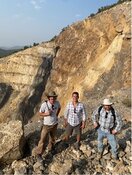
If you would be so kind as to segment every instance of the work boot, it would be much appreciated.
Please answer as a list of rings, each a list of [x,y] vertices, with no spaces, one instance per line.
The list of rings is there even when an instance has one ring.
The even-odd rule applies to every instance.
[[[99,152],[98,150],[97,157],[99,159],[101,159],[103,155],[103,152]]]
[[[80,142],[77,142],[74,144],[74,148],[77,150],[79,150],[80,146]]]
[[[37,157],[37,161],[41,163],[43,162],[43,159],[41,154],[38,154]]]
[[[112,159],[115,160],[119,160],[119,158],[117,154],[112,154]]]

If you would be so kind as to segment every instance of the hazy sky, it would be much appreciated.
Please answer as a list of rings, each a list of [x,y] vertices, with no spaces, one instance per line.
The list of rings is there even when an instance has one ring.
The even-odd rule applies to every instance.
[[[56,35],[58,35],[61,29],[77,21],[84,19],[92,13],[97,12],[97,9],[103,6],[112,4],[118,1],[116,0],[0,0],[0,46],[18,46],[27,45],[39,42],[45,41],[49,40]]]

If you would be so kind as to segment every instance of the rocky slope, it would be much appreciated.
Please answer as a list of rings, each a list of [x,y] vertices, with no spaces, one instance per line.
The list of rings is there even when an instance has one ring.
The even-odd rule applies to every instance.
[[[119,146],[118,151],[119,149],[119,160],[115,160],[111,158],[111,155],[109,145],[107,144],[107,140],[104,140],[104,145],[105,147],[102,159],[98,159],[97,152],[97,132],[93,129],[90,121],[88,121],[88,127],[83,131],[81,145],[78,151],[74,148],[75,138],[74,134],[69,140],[68,145],[62,142],[58,142],[55,146],[55,150],[49,153],[47,149],[43,155],[43,162],[39,162],[36,157],[29,155],[24,158],[20,160],[16,160],[7,166],[1,167],[1,175],[8,174],[13,174],[18,175],[22,174],[29,175],[33,174],[34,175],[38,174],[63,175],[63,174],[68,175],[97,175],[101,174],[106,175],[125,175],[123,174],[129,175],[132,173],[131,160],[132,162],[131,151],[131,128],[130,130],[131,123],[124,120],[124,124],[122,130],[122,132],[117,135]],[[25,135],[28,139],[28,143],[30,146],[30,151],[35,145],[38,141],[40,133],[40,129],[41,127],[40,123],[30,123],[25,126]],[[60,125],[59,126],[57,136],[58,138],[63,137],[64,132],[64,128]],[[61,123],[61,119],[59,119],[59,123]],[[28,149],[28,147],[25,148]]]

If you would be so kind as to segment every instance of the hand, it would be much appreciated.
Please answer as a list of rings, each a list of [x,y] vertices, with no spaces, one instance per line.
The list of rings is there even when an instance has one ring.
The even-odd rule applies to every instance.
[[[52,113],[52,111],[50,110],[43,115],[47,116],[50,116]]]
[[[82,123],[81,128],[84,129],[85,127],[85,123]]]
[[[113,129],[112,132],[113,136],[114,135],[118,132],[117,131]]]
[[[68,123],[65,121],[63,126],[66,128]]]
[[[96,121],[94,124],[94,128],[97,128],[98,127],[98,123]]]

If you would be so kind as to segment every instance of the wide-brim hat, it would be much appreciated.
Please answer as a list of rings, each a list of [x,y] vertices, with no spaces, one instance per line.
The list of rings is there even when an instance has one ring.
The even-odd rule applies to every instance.
[[[103,101],[103,105],[112,105],[113,103],[109,100],[111,99],[104,99]]]
[[[48,97],[57,97],[58,95],[54,92],[56,91],[52,91],[48,93],[46,93],[47,98]]]

